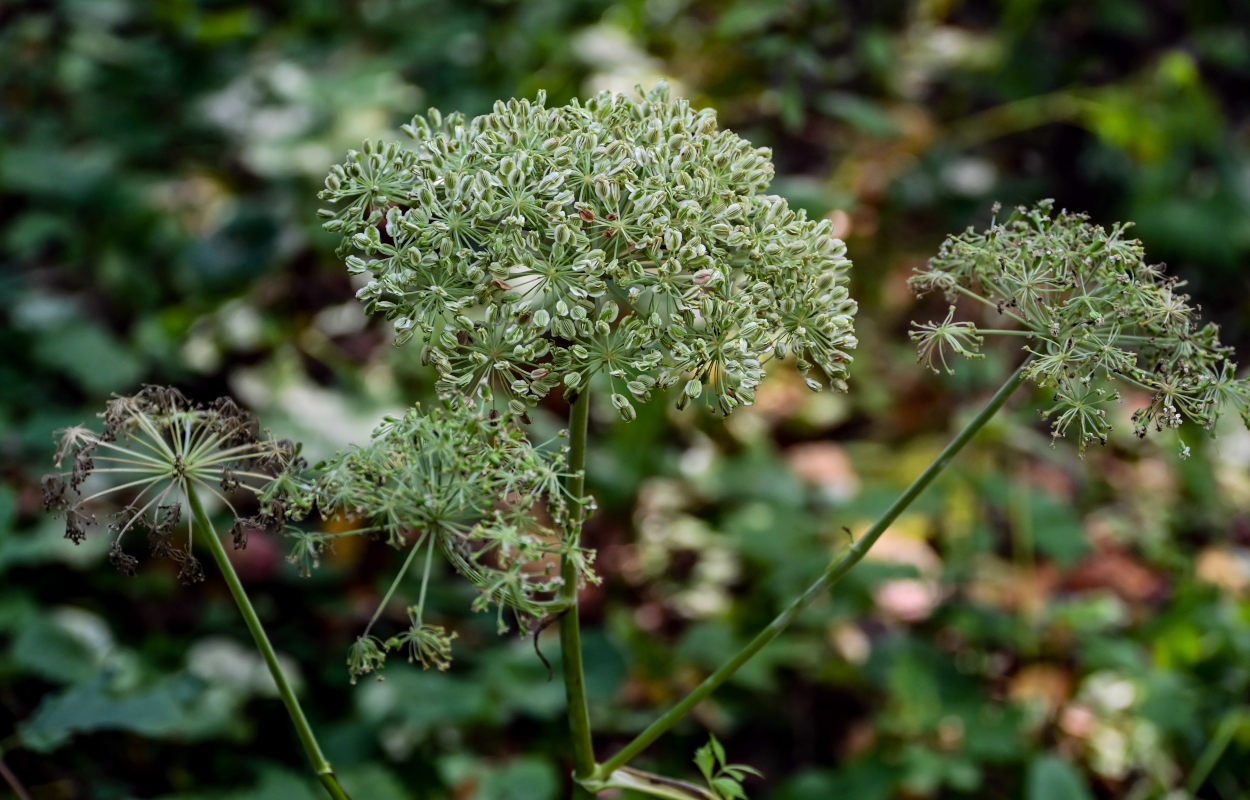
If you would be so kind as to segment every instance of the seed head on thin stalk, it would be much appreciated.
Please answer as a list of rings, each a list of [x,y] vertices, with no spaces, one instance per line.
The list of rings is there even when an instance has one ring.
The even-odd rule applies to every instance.
[[[122,573],[133,574],[139,560],[122,547],[127,537],[146,530],[152,554],[171,558],[180,564],[179,579],[188,583],[204,579],[203,568],[192,553],[193,515],[186,515],[188,532],[185,544],[174,544],[174,533],[182,521],[189,488],[215,496],[234,512],[231,495],[248,493],[259,498],[274,479],[300,464],[293,444],[261,436],[254,418],[226,397],[207,405],[193,403],[174,388],[147,385],[135,395],[114,397],[100,416],[104,424],[101,433],[80,425],[60,431],[55,463],[58,468],[69,465],[69,471],[47,475],[43,480],[45,506],[66,518],[66,537],[79,544],[96,518],[91,509],[111,497],[125,503],[107,525],[111,537],[110,560]],[[258,514],[246,517],[235,512],[236,523],[232,531],[235,548],[245,548],[248,529],[282,527],[286,509],[279,503],[263,500]],[[101,489],[85,492],[97,476],[108,484]]]
[[[604,92],[588,101],[547,108],[544,98],[498,102],[490,113],[472,119],[431,111],[403,128],[412,140],[406,145],[368,143],[330,171],[320,197],[334,205],[322,211],[326,228],[343,236],[340,249],[350,273],[369,277],[358,295],[370,312],[381,312],[394,323],[399,344],[415,337],[423,343],[422,358],[436,368],[444,397],[494,394],[518,414],[558,387],[578,393],[594,374],[607,376],[613,405],[627,421],[656,388],[679,387],[678,405],[700,397],[721,414],[752,402],[767,360],[791,356],[814,390],[822,380],[842,391],[856,339],[852,330],[856,304],[848,295],[850,263],[828,220],[812,220],[766,190],[774,174],[769,152],[718,126],[713,110],[696,110],[661,87],[631,97]]]
[[[509,419],[482,410],[477,404],[461,403],[427,412],[418,407],[397,418],[388,418],[375,430],[369,445],[352,447],[315,466],[307,482],[292,481],[271,497],[285,507],[312,510],[357,524],[353,529],[336,534],[302,533],[314,549],[330,537],[361,534],[383,536],[392,547],[408,551],[408,556],[369,624],[348,653],[348,667],[353,679],[382,667],[388,650],[407,649],[410,660],[445,670],[449,662],[453,634],[427,621],[425,597],[434,558],[438,554],[479,590],[473,610],[496,607],[500,631],[506,630],[505,611],[510,612],[522,630],[542,615],[562,583],[558,568],[561,559],[573,559],[581,580],[596,580],[591,568],[594,552],[581,548],[576,537],[581,521],[593,506],[590,498],[570,496],[565,487],[568,471],[564,448],[533,445]],[[371,632],[403,578],[418,561],[422,562],[420,595],[408,609],[409,629],[384,641]]]
[[[952,304],[960,299],[987,307],[1002,321],[1003,328],[992,329],[970,321],[954,321],[956,305],[942,323],[914,324],[911,337],[917,343],[921,360],[933,368],[946,367],[946,354],[978,357],[984,336],[1018,337],[1031,357],[1026,374],[1035,384],[1054,390],[1053,405],[1043,414],[1051,420],[1053,438],[1075,433],[1082,451],[1089,442],[1105,442],[1112,427],[1106,408],[1121,397],[1120,386],[1143,391],[1150,400],[1132,416],[1136,435],[1176,428],[1188,419],[1210,430],[1224,410],[1234,410],[1250,426],[1250,382],[1237,378],[1232,349],[1220,343],[1217,326],[1199,322],[1200,308],[1192,308],[1179,280],[1165,275],[1162,265],[1147,264],[1141,242],[1127,236],[1128,224],[1118,224],[1109,229],[1090,223],[1085,215],[1054,211],[1051,200],[1030,208],[1018,208],[1003,222],[994,221],[983,233],[970,229],[945,241],[936,257],[910,279],[918,295],[940,290]]]

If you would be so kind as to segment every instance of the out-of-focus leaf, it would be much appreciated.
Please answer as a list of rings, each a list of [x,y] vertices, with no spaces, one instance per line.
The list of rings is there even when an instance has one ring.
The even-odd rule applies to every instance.
[[[64,537],[64,523],[48,516],[42,525],[20,532],[0,528],[0,575],[16,566],[30,566],[53,562],[61,562],[79,567],[101,562],[109,544],[107,537],[90,537],[78,545]]]
[[[12,487],[5,485],[0,485],[0,540],[6,539],[10,536],[16,513],[16,494]]]
[[[1089,550],[1089,543],[1079,518],[1073,511],[1071,505],[1062,502],[1048,494],[1036,492],[1029,499],[1033,537],[1037,550],[1062,565],[1072,564]]]
[[[395,774],[376,764],[346,765],[338,770],[341,782],[347,791],[355,798],[367,798],[371,800],[417,800],[425,794],[409,791]]]
[[[845,92],[832,92],[820,98],[817,103],[817,109],[830,116],[843,121],[865,133],[876,137],[887,138],[898,136],[901,132],[898,122],[883,108],[871,99]]]
[[[760,3],[753,0],[740,0],[729,5],[718,18],[716,24],[716,32],[721,36],[729,38],[754,33],[766,28],[773,22],[787,13],[785,4]]]
[[[834,770],[810,770],[799,774],[782,784],[777,793],[777,800],[826,800],[830,798],[853,798],[857,800],[890,800],[895,797],[895,788],[899,777],[896,765],[888,765],[871,758],[865,758]]]
[[[121,344],[111,333],[96,324],[84,321],[77,321],[55,327],[40,333],[36,340],[35,355],[46,366],[64,371],[85,391],[94,396],[106,396],[111,392],[124,390],[137,384],[144,371],[144,365],[140,358]]]
[[[548,673],[528,640],[519,646],[497,651],[496,655],[481,665],[475,672],[475,679],[488,686],[498,695],[497,704],[516,713],[541,719],[551,719],[563,716],[566,700],[562,681],[554,679],[548,680]]]
[[[102,673],[90,681],[74,686],[59,694],[46,697],[31,717],[18,726],[18,733],[24,746],[37,752],[48,752],[61,746],[76,734],[105,730],[127,731],[155,737],[172,736],[194,739],[212,735],[222,731],[230,721],[237,703],[230,701],[235,696],[225,691],[207,691],[202,681],[185,675],[174,675],[130,692],[117,692],[112,689],[109,675]]]
[[[626,666],[621,653],[610,637],[601,630],[590,630],[582,634],[582,643],[585,684],[589,702],[593,704],[605,704],[613,702],[622,680],[625,676]]]
[[[409,726],[419,735],[440,727],[454,727],[494,718],[499,712],[491,701],[488,687],[452,674],[435,671],[423,671],[397,663],[388,667],[384,681],[364,683],[356,690],[361,713],[373,723],[396,722]]]
[[[62,151],[44,147],[11,147],[0,153],[0,186],[8,190],[24,191],[36,195],[46,195],[59,198],[79,199],[98,185],[112,169],[115,159],[114,155],[105,149],[95,149],[78,152]]]
[[[1025,784],[1025,800],[1092,800],[1092,795],[1083,777],[1066,759],[1052,755],[1043,755],[1036,758],[1030,763]]]
[[[40,679],[53,683],[73,683],[87,680],[95,674],[100,665],[100,655],[83,636],[45,616],[37,621],[22,628],[13,642],[11,656],[17,666]]]
[[[559,795],[560,779],[554,766],[545,759],[529,756],[522,756],[497,765],[472,756],[459,754],[441,759],[437,767],[444,781],[452,787],[454,796],[484,800],[553,800]]]

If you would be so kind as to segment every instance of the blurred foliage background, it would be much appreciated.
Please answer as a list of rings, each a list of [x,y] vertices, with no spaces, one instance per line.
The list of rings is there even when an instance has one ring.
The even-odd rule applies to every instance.
[[[596,410],[589,476],[602,508],[588,529],[605,582],[585,592],[587,671],[601,756],[627,739],[763,625],[805,583],[912,478],[1009,369],[1009,352],[937,377],[916,367],[905,329],[917,310],[904,281],[949,232],[987,221],[990,205],[1051,197],[1104,223],[1131,218],[1154,259],[1167,262],[1244,353],[1250,341],[1250,8],[1221,0],[926,2],[718,0],[292,0],[283,4],[170,0],[10,0],[0,6],[0,572],[0,753],[31,798],[314,799],[294,738],[220,581],[181,588],[170,565],[151,561],[129,580],[109,569],[99,537],[75,549],[40,508],[38,478],[50,468],[52,430],[91,418],[107,396],[146,382],[174,383],[203,400],[231,392],[315,457],[363,436],[380,416],[430,394],[431,378],[354,304],[352,286],[317,224],[315,193],[328,166],[365,138],[397,138],[397,126],[428,105],[481,113],[495,99],[547,90],[552,100],[664,79],[754,142],[775,148],[778,193],[837,224],[855,260],[861,343],[849,396],[812,395],[780,367],[754,407],[722,422],[652,404],[627,428]],[[1194,458],[1123,434],[1080,461],[1072,448],[1051,449],[1036,414],[1046,397],[1022,397],[880,543],[871,560],[645,757],[641,766],[690,777],[692,751],[714,730],[733,759],[764,770],[751,796],[793,800],[824,798],[1249,798],[1250,786],[1250,436],[1233,425],[1214,441],[1186,430]],[[388,666],[385,681],[348,686],[343,658],[397,565],[385,546],[341,547],[307,580],[284,561],[284,543],[255,537],[237,561],[278,646],[296,668],[314,725],[357,799],[548,800],[568,796],[563,695],[526,641],[493,635],[493,619],[467,617],[468,590],[446,579],[433,602],[460,633],[452,672]],[[556,400],[534,424],[554,431],[564,410]],[[557,641],[544,635],[540,646],[556,664]]]

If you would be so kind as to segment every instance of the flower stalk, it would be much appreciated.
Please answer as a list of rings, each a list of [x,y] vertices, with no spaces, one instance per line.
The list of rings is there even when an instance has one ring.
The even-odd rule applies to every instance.
[[[216,497],[235,516],[231,534],[235,549],[245,548],[249,530],[285,528],[289,507],[273,494],[274,487],[288,486],[303,463],[294,444],[261,436],[254,418],[226,397],[207,405],[194,403],[171,387],[147,386],[134,395],[114,397],[100,416],[105,424],[102,434],[80,425],[62,431],[54,463],[71,465],[70,471],[44,476],[44,506],[66,518],[66,536],[78,544],[97,520],[91,508],[107,496],[128,500],[109,525],[111,562],[125,574],[134,574],[139,560],[124,549],[124,541],[147,529],[150,550],[180,563],[179,579],[187,583],[202,581],[205,572],[193,553],[196,529],[212,555],[272,677],[316,775],[333,800],[350,800],[323,754],[243,586],[201,501],[202,492]],[[249,493],[260,513],[242,518],[228,496]],[[83,486],[97,473],[115,484],[86,495]],[[185,545],[174,543],[182,519],[187,519]]]
[[[559,619],[561,654],[574,761],[574,777],[578,782],[590,779],[596,769],[585,688],[580,637],[580,624],[578,598],[579,571],[576,563],[567,556],[562,560],[561,575],[563,582],[560,593],[561,599],[566,605]],[[587,386],[578,395],[570,408],[570,435],[568,495],[579,498],[584,494],[586,445],[590,396],[590,390]],[[568,536],[579,536],[584,514],[578,514]]]
[[[256,645],[276,685],[298,737],[318,779],[332,800],[352,800],[340,784],[332,765],[325,757],[294,692],[282,669],[264,628],[202,504],[194,486],[187,485],[186,495],[195,523],[203,532],[202,536]]]
[[[938,456],[889,507],[864,535],[830,564],[824,572],[765,628],[735,655],[712,673],[703,682],[614,755],[597,767],[592,783],[606,781],[685,716],[700,702],[713,692],[790,625],[800,612],[837,582],[866,555],[873,545],[906,508],[918,497],[1001,408],[1027,378],[1029,362],[1025,360],[978,413],[943,450]]]

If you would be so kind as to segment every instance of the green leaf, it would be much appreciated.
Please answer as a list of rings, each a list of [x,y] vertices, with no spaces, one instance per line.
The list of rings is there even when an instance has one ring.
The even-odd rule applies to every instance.
[[[412,796],[405,788],[403,784],[396,775],[376,764],[362,764],[354,766],[347,766],[338,771],[343,785],[357,798],[369,798],[369,800],[409,800]]]
[[[491,772],[488,778],[483,781],[480,796],[494,798],[501,800],[553,800],[558,796],[560,782],[558,774],[552,764],[546,760],[535,757],[525,756],[511,760],[497,770]]]
[[[711,782],[713,791],[723,798],[734,798],[738,800],[745,800],[746,796],[745,792],[739,783],[734,779],[727,777],[718,777]]]
[[[1031,522],[1038,550],[1062,566],[1070,566],[1089,551],[1090,547],[1079,517],[1074,512],[1070,503],[1063,502],[1049,494],[1038,492],[1031,494]]]
[[[710,745],[715,756],[717,764],[722,766],[725,764],[726,756],[723,746],[713,733],[710,737]]]
[[[875,101],[865,97],[843,92],[832,92],[817,100],[817,108],[823,113],[841,120],[865,133],[881,138],[889,138],[898,137],[902,131],[898,121],[884,108]]]
[[[389,670],[385,681],[364,683],[357,692],[359,714],[372,724],[397,723],[409,728],[419,739],[438,728],[495,720],[498,713],[488,687],[443,672],[426,672],[398,666]],[[405,698],[422,697],[421,703],[406,702]]]
[[[27,566],[55,562],[62,562],[78,568],[84,568],[102,559],[109,546],[108,537],[91,537],[77,545],[64,537],[65,522],[53,518],[49,515],[32,529],[19,532],[0,528],[0,574],[16,566]]]
[[[726,8],[716,21],[715,32],[720,36],[730,39],[756,34],[764,30],[786,15],[786,4],[772,4],[750,1],[733,3]]]
[[[320,792],[314,792],[310,781],[302,776],[286,770],[268,766],[261,769],[259,781],[253,787],[225,792],[208,792],[189,795],[184,794],[163,796],[157,800],[315,800],[320,796]],[[345,781],[345,785],[357,792],[362,791],[360,787]],[[371,794],[363,795],[371,798],[379,796]],[[391,795],[397,800],[403,796]]]
[[[1092,800],[1092,795],[1083,777],[1068,761],[1053,755],[1043,755],[1034,759],[1029,767],[1025,785],[1025,800]]]
[[[19,667],[44,680],[54,683],[73,683],[87,680],[95,674],[99,666],[99,656],[82,637],[45,616],[20,630],[12,644],[12,658]]]
[[[748,765],[742,764],[732,764],[724,767],[723,772],[740,781],[747,775],[752,775],[756,777],[763,777],[763,773],[759,770]]]
[[[561,783],[560,775],[548,760],[530,756],[518,757],[498,766],[466,754],[454,754],[439,759],[437,769],[444,782],[453,788],[453,794],[483,800],[553,800],[560,795]]]
[[[100,396],[130,387],[137,383],[143,375],[144,367],[142,361],[105,329],[93,323],[75,322],[47,330],[41,334],[35,346],[35,357],[47,365],[64,371],[81,387],[90,394]]]
[[[76,734],[105,730],[121,730],[154,737],[178,735],[187,738],[200,738],[218,733],[230,723],[240,699],[231,692],[207,688],[202,681],[187,675],[176,675],[159,682],[150,688],[132,693],[115,693],[110,684],[110,676],[103,673],[62,693],[45,697],[31,717],[18,726],[18,733],[24,746],[37,752],[49,752],[62,745]]]
[[[694,761],[706,780],[710,781],[715,770],[715,758],[713,754],[710,741],[709,743],[699,748],[695,754]]]
[[[16,493],[12,487],[6,485],[0,487],[0,538],[4,537],[12,528],[16,515]]]

